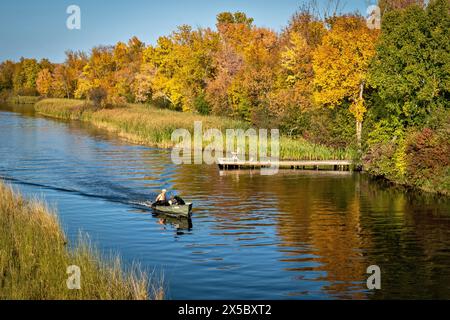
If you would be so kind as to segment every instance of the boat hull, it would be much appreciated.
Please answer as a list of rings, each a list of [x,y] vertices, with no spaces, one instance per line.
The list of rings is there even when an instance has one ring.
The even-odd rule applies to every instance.
[[[184,217],[188,218],[191,217],[192,213],[192,203],[188,203],[185,205],[181,205],[161,206],[152,206],[152,210],[156,213],[161,213],[169,216],[178,217]]]

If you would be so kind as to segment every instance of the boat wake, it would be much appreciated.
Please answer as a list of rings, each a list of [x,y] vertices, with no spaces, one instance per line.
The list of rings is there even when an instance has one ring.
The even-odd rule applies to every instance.
[[[15,184],[20,185],[36,187],[44,189],[72,194],[88,198],[92,198],[106,201],[116,203],[127,205],[149,208],[151,207],[151,202],[142,200],[143,199],[150,197],[146,194],[139,195],[135,193],[133,198],[129,197],[112,196],[105,195],[101,195],[85,192],[78,190],[69,188],[65,188],[43,184],[33,182],[25,181],[12,177],[0,176],[0,180],[1,180]]]

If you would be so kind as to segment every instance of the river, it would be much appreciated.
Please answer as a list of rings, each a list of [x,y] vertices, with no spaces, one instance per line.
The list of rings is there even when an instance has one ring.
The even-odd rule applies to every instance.
[[[169,151],[129,144],[112,134],[81,122],[52,120],[35,114],[32,106],[2,106],[0,110],[0,177],[27,195],[44,199],[57,210],[64,229],[73,242],[81,232],[87,233],[94,244],[103,252],[120,254],[126,263],[139,262],[144,269],[164,277],[168,298],[173,299],[375,299],[450,298],[450,199],[421,194],[375,181],[364,174],[341,172],[300,172],[286,171],[274,176],[262,176],[257,172],[228,172],[222,175],[215,166],[197,165],[173,165]],[[154,198],[161,188],[172,190],[195,204],[192,223],[157,218],[133,203]],[[377,264],[381,270],[382,290],[369,290],[366,285],[367,267]]]

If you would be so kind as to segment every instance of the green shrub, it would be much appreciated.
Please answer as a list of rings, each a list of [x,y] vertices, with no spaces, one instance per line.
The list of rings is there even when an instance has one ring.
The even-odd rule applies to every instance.
[[[108,95],[106,90],[104,88],[100,87],[96,88],[94,88],[90,90],[88,95],[90,100],[96,107],[101,107],[106,100]]]
[[[197,112],[202,115],[209,115],[211,110],[209,105],[204,95],[202,94],[198,96],[197,96],[194,101],[194,107]]]
[[[429,128],[411,130],[404,139],[399,139],[395,141],[380,142],[372,145],[364,157],[364,164],[367,171],[372,174],[378,176],[382,176],[394,182],[418,188],[430,192],[445,194],[450,194],[449,184],[450,180],[450,130],[444,127],[439,130],[433,130]]]
[[[370,147],[370,148],[363,158],[364,166],[367,171],[373,175],[382,177],[399,182],[403,180],[403,178],[399,176],[395,166],[394,156],[397,150],[397,144],[394,142],[380,142]]]
[[[450,165],[450,132],[446,130],[437,131],[427,128],[420,131],[415,132],[408,136],[408,141],[406,151],[408,164],[406,172],[407,180],[415,186],[428,189],[434,188],[441,192],[450,191],[445,189],[445,184],[449,182],[447,176]]]

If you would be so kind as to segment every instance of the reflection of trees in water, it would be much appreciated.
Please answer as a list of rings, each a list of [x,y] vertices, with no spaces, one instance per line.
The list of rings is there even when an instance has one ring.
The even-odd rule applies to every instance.
[[[382,290],[375,293],[374,298],[384,299],[403,298],[450,298],[450,255],[448,250],[450,243],[450,203],[446,200],[440,202],[433,196],[407,193],[403,189],[388,187],[381,183],[367,182],[367,194],[371,196],[366,198],[368,209],[362,221],[364,229],[371,233],[373,240],[373,246],[367,249],[371,264],[378,264],[382,271]]]
[[[31,117],[35,116],[36,113],[33,104],[14,104],[0,103],[0,110],[4,110],[17,113],[21,113],[23,116],[27,116]]]
[[[179,168],[180,173],[173,182],[176,189],[186,190],[193,189],[193,197],[198,197],[216,221],[215,229],[254,229],[259,219],[263,223],[269,218],[275,223],[280,242],[279,250],[284,256],[283,260],[284,270],[290,270],[297,279],[304,279],[309,271],[317,271],[313,280],[325,282],[322,289],[332,296],[342,298],[356,298],[449,297],[449,271],[450,217],[441,217],[449,200],[444,205],[412,195],[400,189],[378,183],[363,175],[336,176],[332,175],[313,175],[298,173],[261,177],[257,171],[254,175],[233,173],[220,177],[215,167],[188,166]],[[368,292],[365,285],[367,267],[374,264],[380,265],[382,273],[382,291]]]
[[[221,206],[223,211],[213,215],[221,220],[220,229],[235,228],[245,218],[248,222],[259,218],[254,215],[248,215],[248,212],[260,210],[263,216],[267,215],[264,207],[271,206],[272,216],[276,220],[278,234],[282,241],[280,249],[287,258],[283,261],[286,265],[285,269],[298,273],[305,273],[310,267],[305,266],[305,255],[314,255],[319,257],[313,260],[320,264],[312,269],[326,272],[326,279],[319,279],[330,282],[325,289],[334,295],[352,298],[363,298],[364,296],[356,294],[344,295],[344,293],[352,292],[357,284],[364,280],[366,265],[362,256],[362,244],[359,227],[359,198],[355,191],[355,183],[352,176],[328,175],[306,174],[280,175],[269,177],[263,177],[256,173],[254,175],[229,173],[226,177],[208,178],[203,187],[211,191],[211,197],[225,197],[228,201]]]
[[[360,203],[360,196],[358,188],[359,176],[356,181],[348,180],[346,186],[341,186],[337,201],[328,201],[314,209],[311,218],[311,224],[310,231],[312,235],[311,241],[321,257],[320,261],[322,264],[321,268],[327,272],[326,279],[329,283],[324,289],[334,296],[342,298],[347,298],[360,299],[365,298],[365,294],[359,292],[362,288],[361,284],[367,265],[363,252],[364,242],[367,244],[371,239],[361,239],[361,231],[360,220],[361,216]],[[319,199],[326,198],[326,194],[322,194]]]
[[[360,218],[360,208],[359,195],[356,189],[357,184],[352,176],[344,178],[331,177],[323,180],[319,177],[303,178],[300,184],[293,181],[286,186],[286,191],[296,195],[298,199],[295,203],[291,201],[283,201],[280,208],[290,218],[281,219],[279,225],[279,234],[289,246],[302,248],[308,243],[310,250],[303,253],[316,256],[315,262],[319,264],[312,269],[316,271],[325,271],[325,276],[320,279],[328,283],[322,288],[332,295],[341,298],[364,298],[366,294],[358,293],[362,288],[360,284],[364,279],[364,274],[367,267],[362,251],[363,247],[363,239],[361,239]],[[303,259],[300,254],[297,259],[300,267]],[[292,223],[299,229],[293,232]],[[289,261],[296,262],[292,257]],[[302,271],[301,267],[297,271]]]

